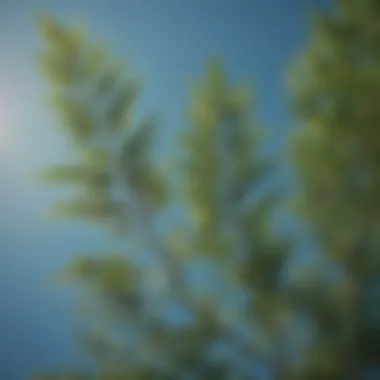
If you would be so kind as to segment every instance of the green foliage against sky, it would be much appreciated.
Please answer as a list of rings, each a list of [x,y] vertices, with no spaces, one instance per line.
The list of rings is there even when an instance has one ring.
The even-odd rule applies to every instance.
[[[360,327],[366,314],[375,311],[360,309],[365,286],[379,271],[378,236],[380,216],[378,199],[379,187],[379,111],[377,105],[380,87],[379,55],[380,29],[380,2],[371,0],[361,1],[340,1],[335,16],[320,15],[316,16],[315,31],[311,43],[304,53],[294,75],[294,101],[296,109],[301,117],[302,127],[296,135],[293,151],[300,178],[298,209],[310,223],[325,256],[342,268],[344,273],[339,279],[339,285],[348,295],[342,309],[335,307],[330,312],[330,321],[321,319],[319,323],[321,344],[326,354],[333,359],[335,368],[330,370],[330,378],[348,378],[347,372],[355,372],[356,378],[360,378],[359,369],[373,361],[372,354],[378,357],[379,336],[372,330],[368,335]]]
[[[93,375],[56,375],[39,379],[181,379],[191,375],[198,379],[256,379],[255,368],[266,367],[275,379],[287,380],[334,379],[361,379],[365,368],[375,363],[380,353],[379,327],[370,323],[368,306],[364,302],[368,283],[378,271],[379,185],[379,149],[377,125],[380,116],[375,103],[380,92],[380,2],[373,0],[347,0],[339,2],[335,15],[317,15],[311,42],[297,62],[291,81],[295,111],[300,116],[301,126],[295,133],[291,150],[298,179],[295,197],[296,214],[307,224],[320,250],[318,263],[306,268],[304,277],[292,276],[292,248],[298,243],[280,236],[275,230],[271,219],[279,196],[268,192],[263,196],[258,196],[257,189],[275,174],[273,162],[260,156],[259,124],[253,119],[250,92],[245,85],[231,83],[220,62],[210,62],[191,94],[187,125],[178,138],[181,150],[174,169],[165,172],[153,154],[156,134],[161,126],[151,117],[138,121],[134,111],[141,87],[129,67],[114,59],[105,47],[93,42],[80,28],[62,26],[48,16],[41,16],[39,24],[44,41],[40,64],[51,89],[49,101],[72,147],[74,159],[47,168],[42,177],[50,183],[74,188],[74,198],[56,206],[54,215],[84,219],[101,225],[131,241],[139,240],[141,255],[149,251],[155,268],[141,265],[135,259],[140,252],[116,252],[82,255],[63,274],[71,281],[78,281],[87,300],[91,299],[93,307],[88,311],[86,329],[79,338],[96,360]],[[201,262],[214,270],[209,282],[219,280],[219,293],[195,292],[188,279],[190,265]],[[164,212],[179,198],[184,216],[168,234],[156,229]],[[164,309],[169,302],[186,316],[185,321],[169,322]],[[217,350],[229,346],[230,353],[218,357]]]

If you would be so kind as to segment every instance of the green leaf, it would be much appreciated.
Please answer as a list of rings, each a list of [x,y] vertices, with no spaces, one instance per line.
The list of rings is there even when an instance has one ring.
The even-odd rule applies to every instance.
[[[67,57],[63,57],[56,53],[47,51],[40,53],[39,58],[40,65],[44,73],[47,77],[53,84],[64,86],[75,85],[78,81],[78,71],[73,61],[69,60]]]
[[[138,94],[138,83],[126,83],[116,94],[107,112],[107,119],[113,129],[119,129],[124,123],[129,121],[132,106]]]
[[[167,196],[166,185],[163,179],[159,174],[155,172],[146,173],[146,176],[142,178],[142,182],[140,184],[140,188],[144,194],[146,194],[149,200],[155,207],[159,207],[163,205],[167,200]]]
[[[111,257],[103,261],[101,266],[100,279],[100,285],[102,289],[107,292],[123,293],[131,291],[131,285],[132,267],[130,262],[120,257]]]
[[[57,113],[61,120],[63,125],[66,127],[73,137],[79,139],[80,141],[87,140],[92,137],[96,127],[95,113],[91,106],[83,100],[72,97],[62,94],[56,94],[51,99],[49,103]]]
[[[74,218],[87,219],[92,221],[105,220],[112,220],[120,217],[120,206],[116,203],[110,201],[106,199],[93,199],[85,198],[66,202],[62,202],[53,208],[52,216],[60,218]]]
[[[83,162],[86,168],[90,168],[96,170],[107,170],[108,158],[107,150],[105,148],[101,147],[84,147],[82,153]]]
[[[37,23],[39,30],[42,35],[47,41],[53,45],[60,46],[65,46],[68,42],[68,36],[65,30],[52,19],[48,14],[44,13],[40,13],[37,17]]]
[[[63,276],[69,279],[87,279],[93,277],[97,275],[100,269],[99,263],[96,259],[86,256],[81,255],[76,258],[68,268],[64,271]]]
[[[140,124],[136,131],[131,135],[122,148],[121,157],[122,164],[127,173],[131,170],[131,171],[144,169],[149,159],[149,155],[155,133],[155,120],[151,118]]]
[[[98,88],[99,91],[101,91],[101,85],[97,82],[99,82],[99,77],[105,68],[107,63],[107,56],[108,50],[106,45],[102,44],[98,44],[89,47],[85,52],[83,59],[83,67],[88,79],[92,81],[97,83]]]
[[[227,99],[225,105],[227,114],[239,115],[246,110],[249,105],[251,101],[250,94],[250,90],[246,84],[245,84],[231,90],[230,94],[228,94]]]
[[[93,168],[83,166],[67,165],[65,166],[61,165],[59,166],[52,167],[42,172],[42,179],[49,183],[56,184],[68,184],[81,186],[90,190],[95,191],[99,190],[104,191],[108,189],[110,182],[109,174],[104,170],[97,170]]]

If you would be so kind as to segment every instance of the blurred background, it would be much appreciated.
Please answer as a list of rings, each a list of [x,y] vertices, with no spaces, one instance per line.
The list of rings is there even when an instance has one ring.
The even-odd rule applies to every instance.
[[[34,371],[66,368],[84,359],[79,352],[74,338],[77,324],[74,308],[75,290],[53,286],[52,275],[65,265],[79,252],[108,246],[110,238],[102,232],[80,223],[51,221],[44,216],[47,209],[63,192],[48,188],[37,180],[37,172],[48,163],[57,162],[70,155],[70,150],[54,125],[55,121],[44,105],[45,88],[36,63],[36,55],[41,46],[35,25],[35,12],[41,10],[49,12],[60,21],[84,21],[91,36],[106,41],[116,53],[127,57],[132,67],[144,80],[143,94],[139,104],[141,113],[158,113],[164,126],[159,135],[159,151],[163,156],[172,152],[174,133],[182,126],[187,103],[189,82],[200,76],[205,61],[214,56],[220,58],[232,78],[243,79],[253,84],[257,100],[256,114],[268,132],[269,139],[265,149],[281,157],[290,129],[295,123],[291,115],[284,77],[285,70],[290,61],[303,45],[309,30],[308,13],[311,8],[328,9],[332,5],[326,0],[191,0],[107,0],[57,1],[17,0],[0,2],[0,166],[0,380],[24,380]],[[289,168],[282,166],[279,175],[283,184],[290,183]]]

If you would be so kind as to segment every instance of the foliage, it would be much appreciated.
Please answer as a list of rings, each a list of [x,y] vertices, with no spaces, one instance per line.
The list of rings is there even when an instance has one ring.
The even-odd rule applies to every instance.
[[[260,143],[258,126],[252,119],[250,92],[246,87],[230,83],[219,62],[210,62],[203,77],[193,89],[188,116],[188,128],[182,131],[178,141],[182,148],[175,170],[164,173],[154,156],[156,122],[153,117],[139,122],[133,113],[139,92],[138,82],[126,73],[128,69],[112,59],[105,48],[87,39],[82,31],[74,27],[64,27],[48,16],[42,16],[39,25],[45,41],[40,63],[52,88],[50,102],[76,153],[74,163],[52,166],[44,172],[44,179],[53,184],[75,186],[76,198],[57,206],[57,216],[81,218],[113,228],[129,241],[142,236],[141,252],[123,252],[97,256],[92,254],[80,257],[64,272],[67,279],[79,281],[85,290],[86,299],[92,299],[96,307],[89,312],[87,326],[95,325],[82,333],[81,340],[96,360],[93,374],[56,375],[39,379],[177,379],[190,377],[202,379],[261,379],[254,371],[260,366],[270,370],[274,379],[291,380],[364,378],[364,369],[377,363],[380,344],[378,319],[369,309],[376,301],[373,294],[379,262],[377,255],[379,218],[377,194],[379,189],[377,124],[380,116],[376,104],[380,87],[379,54],[379,2],[375,0],[343,0],[338,3],[336,15],[316,15],[312,41],[295,66],[291,82],[294,107],[302,125],[294,134],[294,143],[291,148],[298,184],[294,205],[296,213],[306,222],[318,248],[319,260],[304,268],[305,275],[300,276],[293,270],[292,249],[295,243],[275,232],[272,217],[280,196],[275,191],[261,196],[257,189],[276,172],[273,162],[259,154]],[[195,291],[188,276],[192,266],[200,263],[213,271],[208,283],[216,281],[217,291]],[[168,234],[157,231],[157,220],[161,221],[178,197],[181,201],[182,215]],[[153,252],[154,268],[139,264],[135,256]],[[168,317],[167,308],[174,305],[186,320],[172,322]]]
[[[117,225],[122,234],[132,239],[137,229],[158,258],[158,265],[166,274],[169,289],[163,289],[161,299],[171,300],[185,310],[189,317],[189,323],[174,325],[167,322],[144,285],[150,275],[148,270],[136,264],[131,255],[125,254],[103,258],[83,257],[71,266],[65,276],[72,279],[79,278],[89,292],[87,297],[97,297],[103,315],[108,315],[102,329],[84,333],[83,340],[99,361],[98,370],[112,372],[121,366],[121,378],[178,378],[184,374],[192,374],[202,378],[224,378],[232,370],[240,378],[247,376],[232,359],[216,364],[209,357],[219,342],[229,342],[249,353],[259,348],[251,335],[246,342],[238,333],[239,326],[261,324],[268,335],[276,322],[275,314],[285,303],[277,297],[281,266],[289,251],[288,245],[277,239],[270,227],[270,209],[277,197],[269,196],[252,201],[252,192],[268,173],[271,163],[258,156],[254,124],[251,119],[249,94],[243,86],[230,86],[219,62],[212,62],[207,66],[205,77],[194,91],[189,116],[189,128],[179,137],[183,148],[176,173],[169,173],[181,179],[183,187],[170,190],[181,194],[185,220],[181,231],[175,230],[168,236],[160,236],[155,230],[154,218],[172,202],[168,190],[169,178],[163,178],[157,164],[152,158],[155,124],[152,118],[140,123],[132,117],[136,92],[135,81],[130,78],[125,79],[122,71],[114,72],[112,61],[101,48],[85,39],[84,34],[73,28],[64,28],[47,16],[40,18],[40,27],[46,42],[41,66],[53,88],[52,104],[77,154],[77,161],[73,164],[51,166],[44,173],[44,179],[53,184],[74,186],[79,196],[57,207],[57,216],[83,218],[96,222]],[[233,298],[244,289],[248,302],[240,321],[227,321],[223,311],[223,302],[214,298],[210,300],[194,293],[186,279],[187,267],[198,260],[209,260],[230,289]],[[133,348],[136,354],[127,359],[129,350],[115,342],[122,336],[125,342],[132,341],[129,332],[135,330],[141,335]],[[188,253],[185,260],[178,251],[185,246]],[[254,299],[259,312],[255,319],[252,306]],[[112,332],[117,324],[117,339],[112,339]],[[180,241],[172,240],[180,233]],[[110,374],[104,378],[115,378]]]
[[[335,15],[317,15],[311,46],[307,48],[299,60],[292,78],[294,105],[302,121],[302,127],[295,136],[293,154],[299,175],[299,193],[297,197],[297,208],[309,223],[316,236],[328,266],[336,265],[342,272],[331,285],[330,296],[324,295],[325,302],[314,311],[314,317],[321,314],[317,321],[318,330],[316,347],[322,347],[326,357],[326,363],[319,361],[316,368],[310,365],[308,378],[335,379],[362,378],[363,368],[380,364],[370,352],[374,351],[377,356],[380,341],[377,326],[367,330],[369,326],[365,320],[373,311],[367,307],[363,308],[362,297],[368,297],[367,286],[379,270],[377,237],[379,221],[378,193],[379,189],[379,155],[380,151],[378,125],[380,119],[376,104],[380,92],[379,72],[380,5],[378,1],[364,0],[360,1],[339,1]],[[315,361],[315,355],[320,355],[316,349],[311,354],[310,363]],[[331,304],[328,312],[324,311],[327,302]],[[377,302],[372,296],[369,306]],[[335,301],[328,301],[329,297],[335,297]]]

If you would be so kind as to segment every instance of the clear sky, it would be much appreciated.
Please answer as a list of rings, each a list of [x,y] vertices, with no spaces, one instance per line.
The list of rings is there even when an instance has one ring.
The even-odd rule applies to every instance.
[[[126,57],[134,70],[144,78],[145,83],[141,106],[143,112],[158,112],[162,121],[161,148],[170,151],[173,133],[184,124],[189,82],[200,77],[206,59],[216,56],[222,59],[228,72],[233,78],[251,82],[257,97],[256,117],[264,123],[272,137],[268,150],[281,151],[289,132],[294,125],[289,108],[284,75],[286,66],[305,41],[309,24],[307,12],[311,5],[326,8],[330,2],[326,0],[126,0],[78,0],[46,1],[28,0],[0,0],[0,282],[0,380],[23,380],[31,370],[57,368],[70,364],[75,360],[72,340],[75,323],[71,292],[49,286],[49,276],[63,266],[76,252],[105,247],[108,241],[97,232],[78,224],[51,221],[44,219],[44,212],[52,201],[60,197],[61,192],[43,187],[35,178],[38,170],[51,161],[59,161],[69,153],[51,116],[43,104],[44,87],[34,60],[40,44],[33,23],[33,12],[40,9],[50,11],[63,21],[84,20],[93,36],[110,43],[115,52]]]

